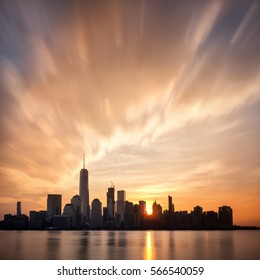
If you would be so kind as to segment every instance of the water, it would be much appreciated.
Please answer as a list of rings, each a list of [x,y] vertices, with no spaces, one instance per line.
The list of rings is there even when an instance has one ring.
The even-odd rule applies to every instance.
[[[162,259],[167,260],[173,259],[184,260],[201,260],[221,259],[225,260],[232,259],[236,260],[243,259],[247,260],[254,259],[260,259],[260,231],[0,231],[0,259],[16,260],[21,259],[28,260],[47,259],[69,260],[84,259],[95,260],[99,259],[106,260],[112,259],[121,260],[127,259],[132,260],[154,259],[158,260]]]

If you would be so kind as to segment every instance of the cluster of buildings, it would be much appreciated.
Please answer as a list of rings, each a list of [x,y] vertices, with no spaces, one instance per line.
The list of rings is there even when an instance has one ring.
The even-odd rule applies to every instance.
[[[47,201],[47,210],[41,211],[30,211],[29,216],[22,214],[21,206],[21,202],[17,202],[17,208],[16,215],[6,214],[3,221],[0,222],[1,229],[102,229],[220,229],[233,227],[233,215],[231,207],[227,206],[219,207],[218,212],[211,211],[203,212],[202,207],[197,206],[189,213],[186,211],[175,211],[171,196],[168,196],[168,209],[163,211],[162,206],[155,201],[152,207],[152,214],[148,215],[146,209],[146,201],[140,201],[136,204],[126,200],[126,192],[122,190],[117,191],[117,201],[115,198],[115,187],[113,184],[108,188],[106,198],[107,196],[106,206],[102,207],[101,201],[97,198],[93,200],[90,208],[89,197],[89,192],[88,171],[85,167],[85,163],[83,161],[83,167],[80,172],[79,194],[72,197],[70,203],[66,204],[62,210],[62,194],[48,194]]]

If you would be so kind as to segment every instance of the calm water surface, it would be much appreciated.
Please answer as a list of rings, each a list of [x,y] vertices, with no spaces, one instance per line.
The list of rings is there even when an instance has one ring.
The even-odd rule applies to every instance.
[[[87,259],[92,260],[100,259],[104,260],[111,259],[121,260],[128,259],[132,260],[155,259],[159,260],[162,259],[196,260],[203,259],[207,260],[214,259],[222,259],[226,260],[231,259],[260,259],[260,231],[0,231],[0,259],[8,259],[15,260],[22,259],[26,260],[30,259],[34,260],[39,259],[43,260],[48,259],[83,260]]]

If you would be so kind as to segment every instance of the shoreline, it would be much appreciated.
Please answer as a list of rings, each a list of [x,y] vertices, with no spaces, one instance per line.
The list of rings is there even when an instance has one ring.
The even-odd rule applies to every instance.
[[[213,228],[207,227],[195,228],[189,227],[163,228],[159,229],[153,228],[149,228],[137,229],[139,228],[131,229],[109,229],[101,228],[103,229],[98,228],[78,229],[72,229],[52,228],[37,229],[29,228],[24,229],[14,228],[5,229],[0,227],[0,231],[111,231],[119,231],[117,232],[124,231],[238,231],[251,230],[255,231],[256,230],[260,230],[260,227],[254,226],[232,226],[234,227],[220,228]]]

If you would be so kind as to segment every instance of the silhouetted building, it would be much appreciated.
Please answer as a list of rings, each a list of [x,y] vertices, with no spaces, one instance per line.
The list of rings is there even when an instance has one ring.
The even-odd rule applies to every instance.
[[[162,206],[159,204],[157,204],[157,213],[160,220],[162,217]]]
[[[206,211],[208,212],[203,212],[203,224],[206,226],[217,226],[218,222],[218,213],[214,211]]]
[[[88,171],[85,167],[85,158],[84,156],[83,163],[83,167],[80,172],[79,192],[79,195],[81,199],[81,216],[83,224],[90,221],[90,214],[89,195],[89,186],[88,175]]]
[[[16,210],[17,214],[15,215],[20,216],[22,214],[21,207],[21,203],[19,200],[17,203],[17,212]]]
[[[187,211],[179,211],[174,213],[174,219],[175,217],[174,225],[177,227],[184,227],[188,226],[189,222],[189,215]]]
[[[233,217],[232,208],[229,206],[221,206],[223,207],[219,207],[219,213],[218,211],[219,217],[219,224],[222,226],[228,226],[228,227],[233,225]]]
[[[32,229],[44,229],[47,225],[47,211],[30,211],[30,216],[29,227]]]
[[[76,207],[80,209],[81,205],[81,199],[79,195],[74,195],[71,199],[71,203],[76,209]]]
[[[68,216],[70,220],[70,224],[71,228],[76,229],[79,227],[79,222],[77,208],[72,204],[67,204],[64,206],[63,215]]]
[[[108,188],[107,197],[107,206],[108,216],[107,221],[114,221],[115,217],[115,199],[114,197],[115,189],[113,185],[112,187]]]
[[[117,213],[116,212],[115,221],[115,225],[117,229],[121,229],[124,228],[124,221],[121,221],[121,215]]]
[[[107,207],[103,207],[103,226],[106,227],[106,225],[108,217],[108,211]]]
[[[126,201],[125,204],[125,211],[124,218],[125,216],[124,223],[126,229],[127,229],[136,227],[135,226],[135,219],[134,206],[132,202]]]
[[[36,222],[40,221],[39,220],[39,212],[37,211],[33,211],[33,210],[29,212],[29,215],[30,223],[37,221]]]
[[[98,228],[102,228],[103,224],[102,217],[102,204],[99,199],[98,200],[97,198],[92,201],[91,221],[93,227]]]
[[[71,221],[69,216],[67,215],[54,215],[52,219],[52,227],[56,229],[66,230],[71,229]]]
[[[139,219],[140,227],[146,226],[145,225],[147,215],[146,206],[146,202],[144,201],[139,201]]]
[[[4,215],[4,219],[1,223],[1,228],[6,229],[19,229],[17,230],[23,229],[27,229],[29,224],[29,218],[27,215],[23,214],[22,215],[21,203],[19,200],[16,205],[16,213],[17,215],[6,214]]]
[[[195,206],[197,207],[194,207],[194,211],[192,213],[192,224],[195,226],[201,226],[202,224],[202,216],[203,208],[199,206]]]
[[[168,210],[164,211],[163,215],[165,228],[169,229],[173,229],[176,225],[176,218],[174,210],[174,205],[172,203],[172,197],[170,196],[168,196]]]
[[[140,216],[143,217],[146,215],[147,215],[146,208],[146,202],[144,201],[139,201],[139,204]]]
[[[123,190],[119,190],[121,191],[117,191],[117,215],[120,215],[120,223],[124,220],[125,204],[126,196],[126,192]]]
[[[72,222],[72,227],[75,228],[73,227],[77,228],[80,228],[81,222],[81,199],[79,195],[74,195],[71,200],[71,204],[72,204],[75,210],[75,221]]]
[[[48,221],[51,221],[54,215],[61,215],[62,196],[59,194],[48,194],[47,203],[47,215]]]
[[[18,230],[23,229],[27,229],[28,227],[29,219],[27,215],[23,214],[22,214],[18,216],[16,215],[15,215],[8,214],[4,215],[4,220],[2,225],[4,229],[16,229]]]
[[[162,216],[162,208],[160,204],[157,204],[156,199],[152,206],[152,212],[153,210],[152,215],[153,219],[158,220],[160,220]]]
[[[168,209],[169,213],[173,213],[174,211],[174,206],[172,202],[172,196],[168,196]]]
[[[140,206],[137,204],[135,204],[134,207],[134,226],[135,228],[139,228],[141,224],[140,210]]]

